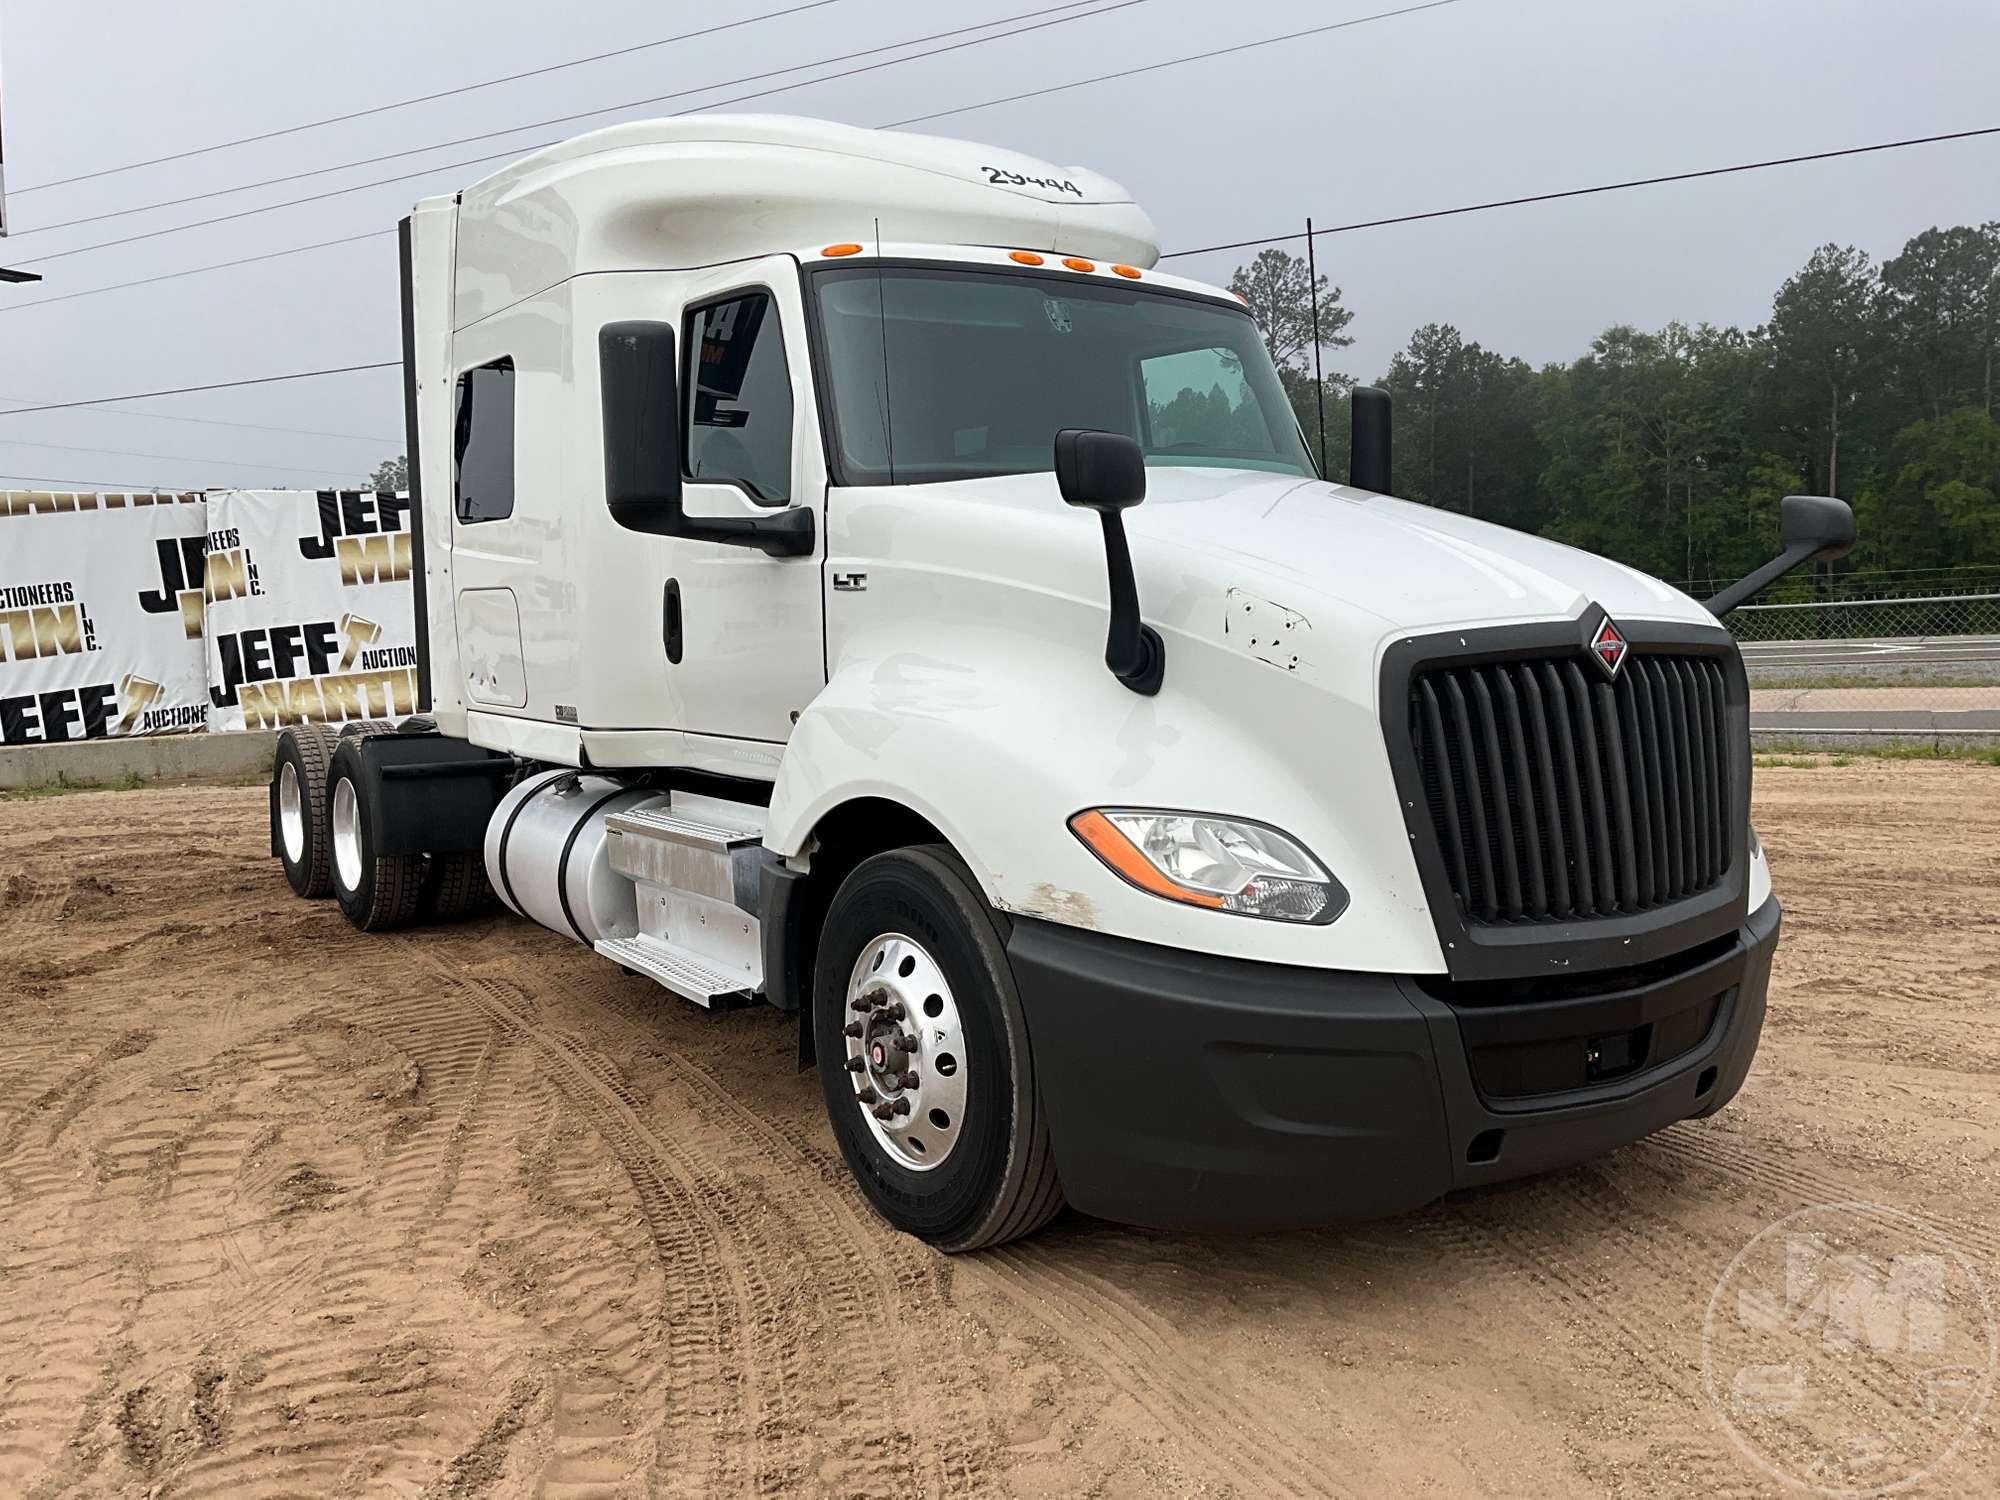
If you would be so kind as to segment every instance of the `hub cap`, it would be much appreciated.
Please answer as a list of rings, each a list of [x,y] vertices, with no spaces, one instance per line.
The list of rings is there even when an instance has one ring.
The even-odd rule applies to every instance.
[[[294,765],[288,760],[281,764],[278,793],[280,836],[285,855],[295,866],[303,860],[305,849],[305,825],[300,784]]]
[[[902,1166],[919,1172],[935,1168],[947,1159],[961,1135],[966,1099],[968,1058],[953,993],[938,964],[921,944],[903,934],[886,934],[864,946],[851,973],[846,995],[847,1069],[863,1119],[878,1142]]]
[[[357,800],[352,781],[343,776],[334,787],[332,815],[333,847],[337,876],[343,889],[353,891],[358,890],[362,868],[362,854]]]

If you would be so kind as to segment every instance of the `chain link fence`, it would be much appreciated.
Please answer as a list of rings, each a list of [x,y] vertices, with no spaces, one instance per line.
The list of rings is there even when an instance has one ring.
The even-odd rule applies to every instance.
[[[2000,575],[1940,570],[1928,575],[1856,575],[1834,580],[1804,580],[1825,590],[1822,596],[1741,606],[1726,622],[1741,644],[1751,687],[1752,729],[1760,741],[1795,739],[1808,744],[1919,742],[1962,745],[2000,744]],[[1985,585],[1949,592],[1935,591],[1939,583]]]

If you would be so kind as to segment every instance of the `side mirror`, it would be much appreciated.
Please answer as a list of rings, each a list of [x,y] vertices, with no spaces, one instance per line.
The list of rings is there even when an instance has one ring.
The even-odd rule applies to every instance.
[[[1356,387],[1351,394],[1351,435],[1349,483],[1352,487],[1383,494],[1391,494],[1392,474],[1392,399],[1386,391],[1371,387]]]
[[[1061,495],[1071,505],[1107,511],[1121,511],[1141,503],[1147,490],[1143,452],[1137,442],[1128,436],[1103,430],[1063,429],[1055,438],[1055,470]]]
[[[606,500],[612,517],[626,529],[660,535],[676,535],[760,550],[771,556],[811,556],[816,549],[816,526],[812,510],[799,506],[752,517],[689,517],[684,512],[679,442],[680,417],[674,326],[666,323],[636,321],[607,324],[600,330],[599,341]]]
[[[630,321],[607,324],[599,332],[599,349],[606,497],[611,516],[626,529],[664,535],[678,534],[684,529],[681,496],[675,326],[659,322]]]
[[[1138,443],[1126,435],[1101,430],[1063,429],[1055,436],[1054,467],[1061,495],[1068,504],[1099,511],[1106,551],[1110,601],[1110,619],[1105,656],[1107,666],[1124,685],[1142,695],[1156,695],[1164,680],[1165,647],[1160,635],[1141,621],[1134,573],[1121,513],[1142,501],[1147,487],[1143,452]]]
[[[1833,561],[1845,556],[1852,549],[1857,537],[1856,521],[1849,503],[1833,497],[1794,495],[1785,497],[1781,503],[1781,543],[1785,551],[1810,546],[1812,561]]]
[[[1781,554],[1706,601],[1705,607],[1719,618],[1741,606],[1789,572],[1810,561],[1832,561],[1846,555],[1857,541],[1856,521],[1849,503],[1834,497],[1794,495],[1782,499],[1780,520]]]

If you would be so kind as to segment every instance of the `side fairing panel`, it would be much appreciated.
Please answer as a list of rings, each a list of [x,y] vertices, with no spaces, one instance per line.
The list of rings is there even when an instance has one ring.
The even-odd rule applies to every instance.
[[[451,361],[451,318],[457,208],[448,197],[421,202],[411,214],[412,348],[415,363],[417,422],[415,459],[422,498],[423,556],[417,560],[423,572],[433,713],[446,733],[465,733],[452,563],[453,427],[454,418]]]

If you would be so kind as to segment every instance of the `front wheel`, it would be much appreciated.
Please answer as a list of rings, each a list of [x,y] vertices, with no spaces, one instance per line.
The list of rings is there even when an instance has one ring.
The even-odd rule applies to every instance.
[[[1026,1026],[1005,953],[1003,928],[961,862],[947,847],[934,845],[888,852],[861,863],[833,897],[821,936],[814,988],[815,1051],[829,1117],[844,1159],[872,1205],[893,1225],[953,1253],[996,1245],[1032,1232],[1053,1217],[1063,1202],[1035,1077]]]

